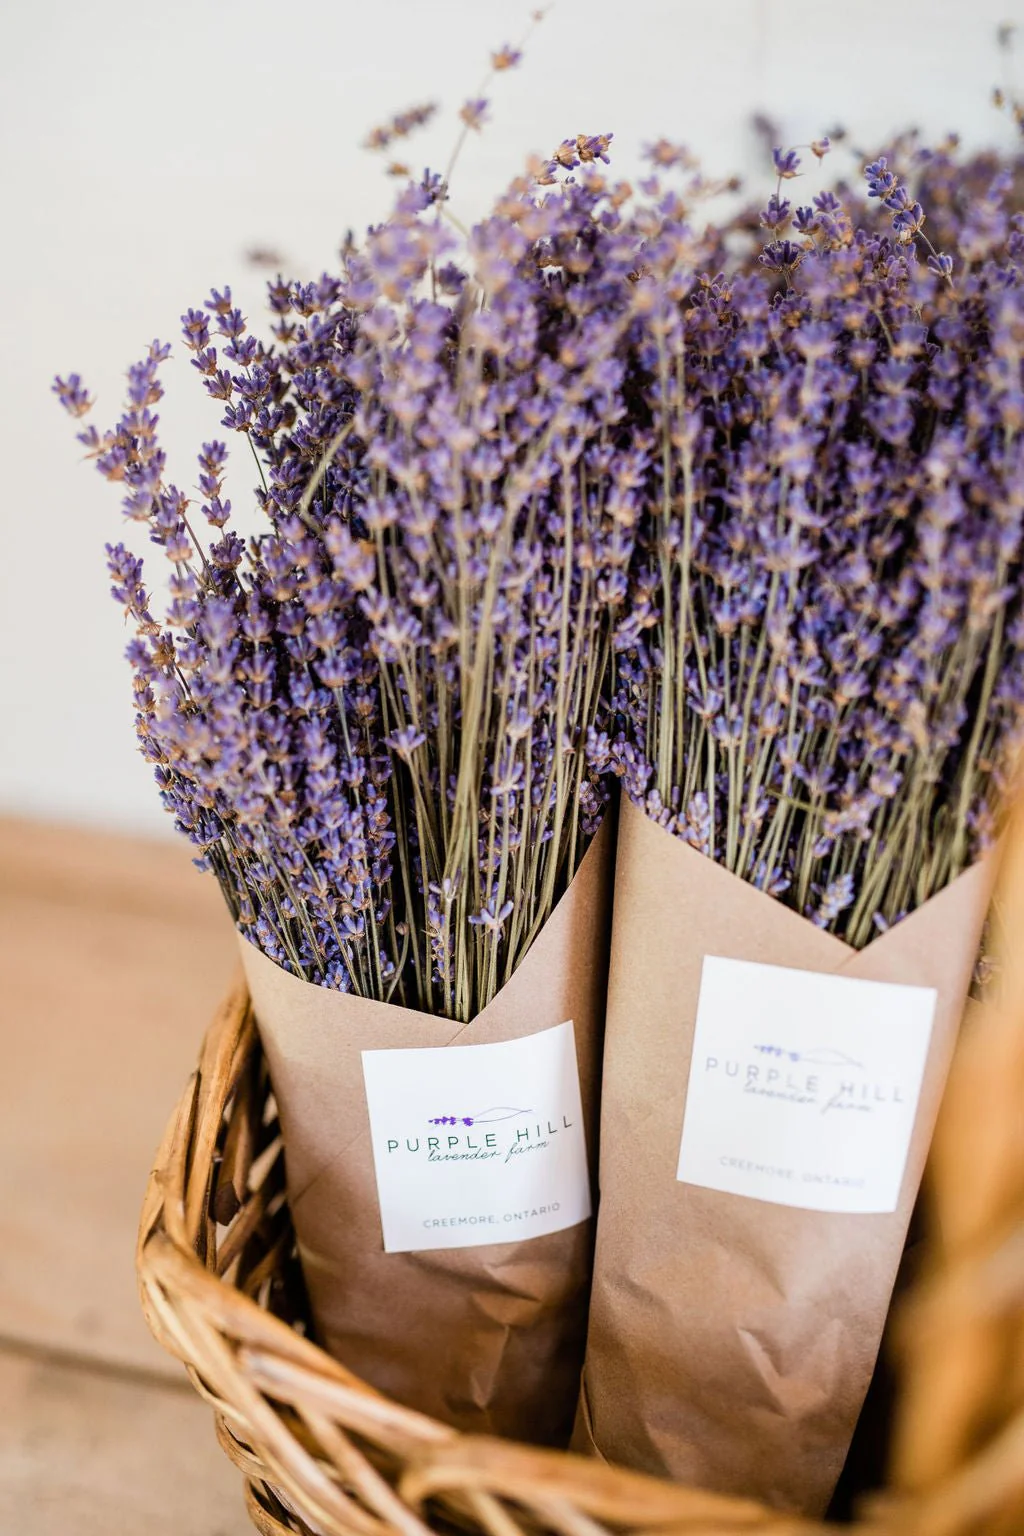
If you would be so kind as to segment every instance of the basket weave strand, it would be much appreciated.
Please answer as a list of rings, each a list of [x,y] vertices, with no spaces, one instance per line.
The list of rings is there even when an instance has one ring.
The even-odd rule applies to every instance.
[[[434,1531],[499,1536],[730,1536],[734,1533],[822,1533],[833,1528],[770,1511],[755,1503],[693,1490],[581,1458],[459,1433],[385,1399],[305,1337],[304,1301],[286,1198],[280,1137],[270,1087],[244,986],[239,980],[224,1001],[157,1155],[143,1210],[137,1259],[143,1307],[156,1339],[185,1364],[193,1384],[214,1409],[220,1444],[244,1474],[249,1517],[262,1536],[425,1536]],[[901,1393],[889,1490],[866,1503],[856,1529],[879,1536],[1018,1536],[1024,1531],[1024,813],[1007,841],[1000,910],[1005,934],[999,1005],[980,1011],[966,1027],[937,1131],[931,1166],[933,1225],[930,1265],[901,1321]]]

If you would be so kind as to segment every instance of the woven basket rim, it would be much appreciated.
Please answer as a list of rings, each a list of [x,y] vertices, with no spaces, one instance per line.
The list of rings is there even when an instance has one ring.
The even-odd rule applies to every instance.
[[[220,1444],[244,1474],[249,1518],[263,1536],[381,1536],[393,1530],[416,1536],[457,1526],[471,1536],[605,1536],[608,1532],[807,1533],[844,1529],[960,1536],[970,1531],[1017,1529],[1002,1521],[1006,1508],[1024,1509],[1024,1385],[1017,1376],[1014,1397],[993,1414],[991,1368],[958,1400],[964,1362],[993,1362],[993,1338],[1006,1344],[1007,1302],[993,1310],[994,1274],[1007,1288],[1007,1249],[1017,1256],[1010,1321],[1019,1358],[1024,1335],[1024,1170],[1000,1170],[1003,1199],[987,1198],[985,1220],[977,1218],[977,1182],[960,1174],[965,1126],[976,1131],[977,1107],[997,1073],[1024,1093],[1024,968],[1021,964],[1019,1011],[1009,1008],[976,1031],[958,1067],[958,1092],[940,1121],[936,1176],[944,1239],[902,1330],[904,1378],[892,1487],[865,1504],[858,1526],[833,1527],[771,1511],[752,1501],[703,1492],[571,1454],[466,1435],[391,1401],[333,1359],[272,1309],[292,1245],[278,1129],[246,987],[239,972],[214,1018],[195,1070],[166,1128],[147,1187],[139,1230],[137,1267],[143,1310],[154,1336],[185,1365],[193,1384],[214,1410]],[[1019,840],[1021,908],[1024,915],[1024,840]],[[1003,1162],[1017,1144],[1003,1136]]]

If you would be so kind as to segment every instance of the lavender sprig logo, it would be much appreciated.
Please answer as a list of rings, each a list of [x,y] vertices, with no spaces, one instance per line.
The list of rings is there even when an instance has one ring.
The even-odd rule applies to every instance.
[[[802,1052],[796,1051],[774,1044],[756,1044],[753,1048],[756,1052],[794,1063],[802,1063],[821,1066],[850,1067],[864,1070],[863,1063],[838,1050],[827,1048],[823,1048]]]
[[[473,1115],[446,1115],[430,1118],[427,1123],[434,1126],[459,1124],[469,1127],[476,1125],[497,1123],[521,1117],[532,1113],[531,1109],[519,1109],[508,1106],[497,1106]]]

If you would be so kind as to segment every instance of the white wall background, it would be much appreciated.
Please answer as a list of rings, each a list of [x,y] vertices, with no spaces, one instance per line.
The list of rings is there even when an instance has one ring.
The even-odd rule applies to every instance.
[[[0,173],[5,224],[0,241],[2,491],[0,497],[0,810],[154,831],[166,828],[146,767],[135,755],[123,623],[107,594],[102,545],[123,535],[115,491],[82,463],[68,423],[47,392],[53,372],[78,369],[99,397],[98,425],[115,419],[123,369],[154,335],[176,341],[180,311],[229,281],[251,315],[259,312],[262,278],[244,260],[254,244],[280,249],[298,276],[330,265],[340,234],[384,212],[390,193],[377,160],[358,148],[368,126],[414,101],[437,97],[449,111],[408,149],[414,165],[444,165],[460,100],[474,93],[491,47],[516,39],[535,0],[23,0],[9,0],[0,19]],[[955,128],[971,141],[1006,140],[1010,130],[989,103],[1001,73],[994,35],[1000,21],[1024,21],[1021,0],[559,0],[536,33],[523,66],[496,83],[492,125],[470,144],[458,171],[455,205],[465,217],[480,209],[532,151],[548,152],[569,133],[615,131],[616,170],[632,173],[640,144],[661,134],[691,143],[714,173],[739,169],[761,179],[749,117],[759,109],[779,119],[787,143],[805,141],[840,122],[868,149],[895,128],[915,123],[936,135]],[[194,448],[217,431],[217,413],[182,356],[166,371],[170,393],[161,410],[173,468],[188,486]]]

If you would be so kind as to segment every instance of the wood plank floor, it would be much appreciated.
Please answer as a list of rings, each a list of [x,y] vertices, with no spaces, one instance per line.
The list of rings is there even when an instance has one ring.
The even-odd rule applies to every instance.
[[[127,1372],[106,1373],[98,1365],[66,1364],[0,1348],[0,1531],[21,1536],[239,1536],[252,1531],[241,1507],[241,1480],[217,1446],[209,1414],[189,1388]]]
[[[0,1355],[0,1533],[38,1536],[241,1536],[248,1531],[239,1477],[216,1446],[210,1412],[193,1394],[180,1367],[151,1340],[138,1308],[133,1261],[136,1224],[151,1157],[195,1059],[205,1024],[231,973],[235,942],[216,888],[192,869],[186,847],[0,819]]]

